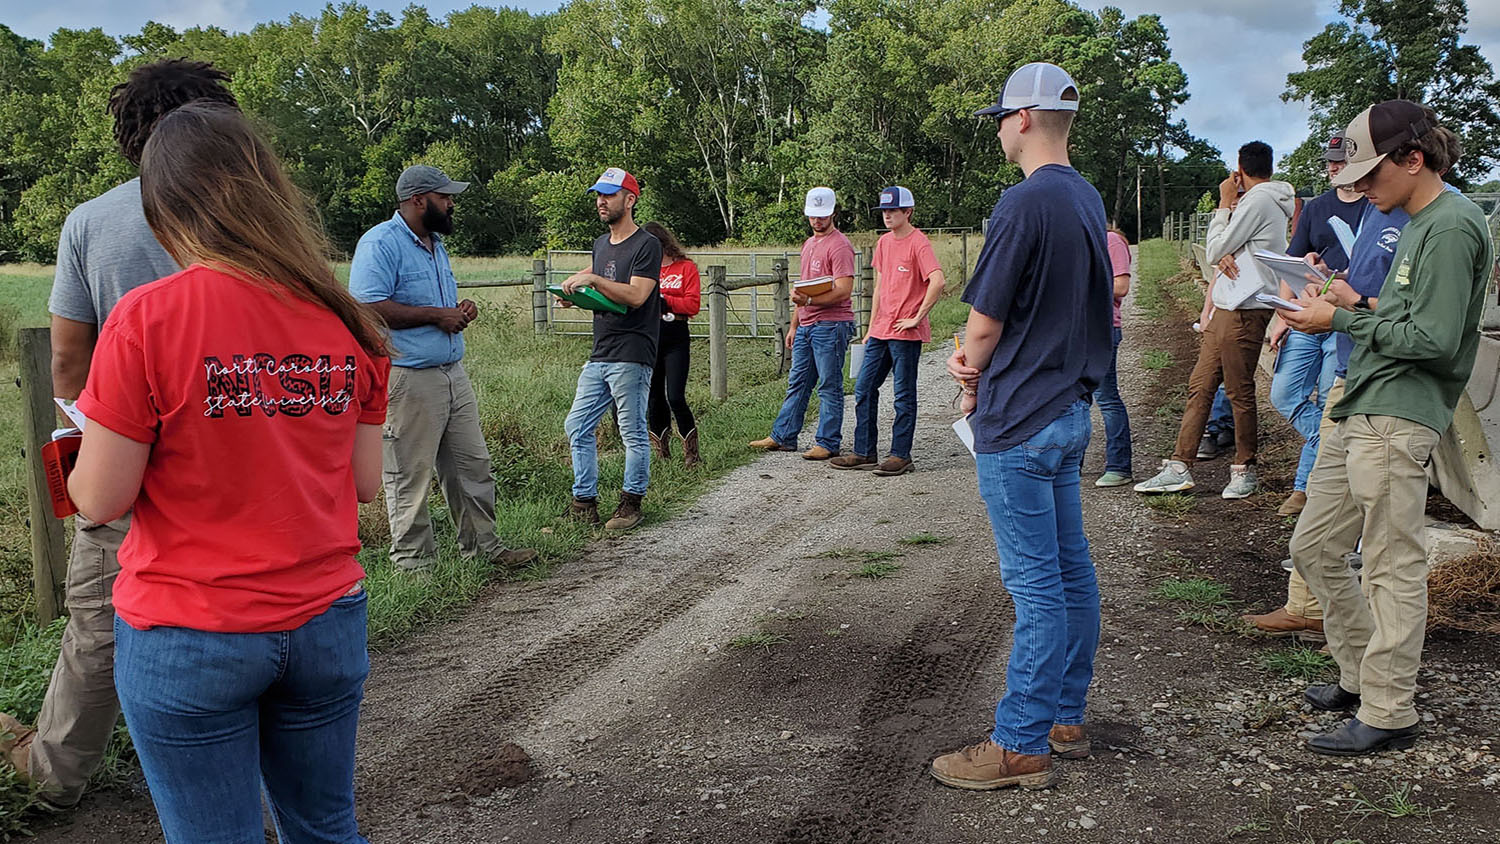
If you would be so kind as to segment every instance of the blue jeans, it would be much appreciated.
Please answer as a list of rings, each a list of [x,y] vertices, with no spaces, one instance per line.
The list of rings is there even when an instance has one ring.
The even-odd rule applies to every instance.
[[[356,828],[353,787],[356,726],[369,664],[366,648],[366,595],[362,593],[335,601],[327,610],[293,631],[234,635],[163,626],[141,631],[115,617],[115,686],[168,844],[263,844],[262,787],[284,844],[367,844]]]
[[[855,330],[854,321],[838,321],[799,326],[795,331],[786,397],[771,431],[771,437],[782,446],[795,449],[812,391],[817,386],[819,398],[819,418],[815,439],[816,443],[836,453],[840,450],[844,403],[843,372],[845,355]]]
[[[1220,384],[1216,392],[1211,408],[1209,419],[1205,426],[1205,434],[1217,437],[1221,435],[1232,435],[1234,430],[1233,412],[1222,383]]]
[[[1002,452],[977,454],[978,484],[992,523],[1003,584],[1015,602],[1016,618],[1003,698],[997,704],[993,742],[1023,755],[1049,753],[1047,734],[1054,724],[1075,725],[1084,723],[1086,698],[1100,633],[1100,601],[1096,577],[1084,531],[1079,488],[1080,467],[1091,433],[1088,401],[1079,400],[1029,440]]]
[[[650,449],[648,433],[648,412],[652,367],[637,363],[591,361],[585,364],[578,379],[574,401],[565,421],[565,430],[570,442],[574,475],[573,496],[580,499],[597,498],[598,485],[597,426],[612,404],[618,409],[618,424],[626,455],[622,487],[625,492],[643,496],[649,487]]]
[[[1113,347],[1110,366],[1094,395],[1103,419],[1106,437],[1106,472],[1117,472],[1127,476],[1132,475],[1132,451],[1130,426],[1126,407],[1119,393],[1117,374],[1117,352],[1122,339],[1121,327],[1112,328]]]
[[[1294,490],[1305,490],[1310,473],[1315,463],[1319,444],[1319,430],[1327,394],[1332,385],[1337,362],[1336,334],[1332,332],[1321,334],[1308,334],[1294,329],[1287,332],[1278,355],[1270,390],[1270,399],[1273,405],[1305,439],[1294,479]]]
[[[894,370],[894,400],[895,418],[892,430],[891,455],[905,459],[910,459],[917,414],[916,379],[922,344],[919,340],[882,339],[870,337],[866,339],[863,361],[855,385],[856,417],[854,452],[861,456],[878,457],[878,422],[879,388]]]

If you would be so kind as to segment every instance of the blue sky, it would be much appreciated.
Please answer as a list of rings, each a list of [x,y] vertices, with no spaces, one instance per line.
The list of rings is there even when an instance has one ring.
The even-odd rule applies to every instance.
[[[1246,140],[1259,139],[1271,144],[1279,157],[1296,146],[1306,134],[1307,110],[1302,104],[1280,102],[1287,71],[1301,67],[1301,44],[1335,17],[1338,0],[1084,0],[1082,5],[1095,9],[1114,4],[1130,15],[1157,12],[1168,29],[1173,55],[1188,74],[1191,99],[1180,112],[1194,133],[1209,140],[1228,156]],[[156,20],[181,29],[197,25],[216,25],[232,31],[246,30],[261,21],[283,19],[291,13],[315,14],[323,8],[321,0],[57,0],[22,5],[23,0],[4,0],[0,21],[25,36],[44,39],[58,27],[100,27],[114,35],[137,31],[147,20]],[[1468,43],[1476,44],[1493,65],[1500,65],[1500,1],[1470,0]],[[472,3],[432,0],[425,4],[435,18]],[[556,9],[558,0],[521,0],[508,4],[535,11]],[[364,0],[368,6],[399,11],[411,0]]]

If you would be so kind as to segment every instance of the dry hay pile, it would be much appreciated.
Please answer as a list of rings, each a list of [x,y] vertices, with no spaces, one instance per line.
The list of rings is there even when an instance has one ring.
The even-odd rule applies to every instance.
[[[1429,626],[1485,633],[1500,633],[1500,545],[1489,543],[1478,553],[1435,567],[1429,578]]]

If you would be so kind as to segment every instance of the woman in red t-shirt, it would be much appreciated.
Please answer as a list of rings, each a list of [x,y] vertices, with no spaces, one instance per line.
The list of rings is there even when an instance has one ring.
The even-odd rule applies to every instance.
[[[663,304],[662,320],[658,343],[656,364],[653,369],[648,414],[648,430],[654,448],[662,458],[670,458],[670,433],[673,415],[683,441],[685,466],[690,468],[700,463],[699,444],[695,420],[687,402],[685,393],[690,365],[690,336],[688,319],[700,311],[700,275],[696,264],[686,256],[682,246],[673,233],[660,223],[649,222],[642,226],[662,244],[662,260],[659,286]]]
[[[346,292],[331,271],[325,239],[268,145],[236,109],[199,101],[162,117],[145,146],[140,167],[143,211],[158,240],[185,270],[133,290],[120,300],[100,334],[79,406],[89,421],[68,489],[83,515],[103,523],[134,509],[114,588],[117,692],[168,842],[261,840],[263,785],[284,841],[361,842],[353,813],[354,734],[368,665],[363,571],[357,561],[357,503],[374,499],[381,482],[381,436],[389,365],[378,321]]]

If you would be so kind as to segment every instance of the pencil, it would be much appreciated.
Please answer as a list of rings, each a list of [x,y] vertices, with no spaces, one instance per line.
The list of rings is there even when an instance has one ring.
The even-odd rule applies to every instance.
[[[961,352],[961,348],[959,336],[958,334],[955,334],[953,338],[956,352]]]

